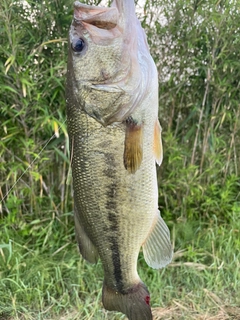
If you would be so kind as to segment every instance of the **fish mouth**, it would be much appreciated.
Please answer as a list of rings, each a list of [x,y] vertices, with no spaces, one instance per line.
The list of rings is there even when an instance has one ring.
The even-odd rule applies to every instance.
[[[134,0],[113,0],[110,7],[97,6],[82,4],[81,2],[77,1],[74,2],[74,23],[84,25],[86,28],[86,24],[99,29],[110,30],[114,29],[117,27],[121,33],[127,35],[131,34],[134,38],[136,35],[134,30],[135,28],[134,26],[136,22],[135,7]]]
[[[100,29],[110,30],[114,28],[118,25],[119,17],[119,13],[117,8],[115,7],[105,7],[95,6],[83,4],[78,1],[74,1],[74,22],[77,24],[84,24],[82,25],[88,24],[96,27]]]

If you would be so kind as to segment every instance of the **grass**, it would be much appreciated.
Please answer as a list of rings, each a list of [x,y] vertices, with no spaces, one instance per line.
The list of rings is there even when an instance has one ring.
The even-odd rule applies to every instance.
[[[97,265],[90,265],[80,257],[75,243],[72,216],[71,213],[60,217],[54,215],[43,221],[34,221],[29,232],[31,236],[24,237],[20,226],[13,227],[6,225],[1,225],[0,264],[0,297],[0,319],[12,320],[49,319],[58,319],[65,320],[70,319],[124,319],[124,316],[118,313],[108,312],[103,309],[101,302],[101,290],[103,275],[100,261]],[[151,304],[153,309],[154,319],[235,319],[239,316],[240,294],[240,239],[239,234],[240,230],[239,213],[229,223],[219,225],[217,220],[208,222],[194,221],[181,221],[170,225],[175,251],[173,262],[167,268],[160,270],[153,270],[148,268],[140,252],[138,271],[141,278],[147,285],[151,293]]]
[[[188,0],[154,1],[146,0],[142,24],[146,31],[152,54],[159,71],[160,120],[163,128],[164,161],[159,171],[160,190],[159,206],[170,228],[175,253],[173,262],[163,270],[152,270],[145,263],[140,252],[138,271],[150,290],[154,319],[205,319],[212,320],[239,319],[240,311],[240,194],[239,190],[240,126],[239,88],[240,66],[238,1],[196,1],[194,5]],[[105,311],[101,303],[101,290],[103,275],[101,263],[92,266],[81,259],[75,241],[72,208],[71,181],[69,166],[69,148],[67,135],[65,109],[65,81],[67,54],[66,38],[72,18],[72,0],[27,1],[3,0],[0,4],[0,23],[1,35],[0,58],[0,270],[0,320],[72,320],[76,319],[117,320],[124,319],[124,315]],[[158,18],[164,15],[167,24],[161,25]],[[89,4],[98,4],[99,0],[88,0]]]

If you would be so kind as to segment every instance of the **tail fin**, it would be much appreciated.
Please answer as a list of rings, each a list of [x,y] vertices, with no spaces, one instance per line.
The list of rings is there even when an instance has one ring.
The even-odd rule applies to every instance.
[[[102,297],[103,304],[105,308],[110,311],[118,311],[123,313],[127,316],[129,320],[152,320],[152,315],[150,305],[150,295],[147,288],[144,284],[140,282],[140,283],[127,290],[126,292],[122,293],[107,287],[105,283],[103,284]]]

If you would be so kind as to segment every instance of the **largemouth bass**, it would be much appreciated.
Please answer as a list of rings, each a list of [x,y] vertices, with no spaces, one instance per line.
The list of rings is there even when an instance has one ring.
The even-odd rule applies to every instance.
[[[70,28],[66,95],[68,130],[70,141],[74,196],[75,226],[77,240],[81,254],[88,261],[95,264],[100,256],[104,271],[104,279],[102,293],[103,304],[106,309],[123,312],[131,320],[152,320],[149,291],[140,278],[137,271],[137,260],[141,246],[147,264],[153,268],[163,268],[173,259],[169,231],[158,210],[158,188],[156,172],[156,161],[160,166],[162,158],[161,128],[158,121],[158,77],[156,67],[150,54],[145,34],[135,14],[134,0],[113,0],[111,7],[90,6],[78,2],[74,2],[74,18]]]

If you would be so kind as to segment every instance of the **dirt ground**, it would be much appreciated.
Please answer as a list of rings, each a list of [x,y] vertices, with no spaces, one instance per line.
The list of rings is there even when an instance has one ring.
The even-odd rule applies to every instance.
[[[221,307],[215,315],[212,315],[208,313],[200,313],[185,307],[186,306],[179,305],[179,303],[176,303],[176,306],[171,307],[167,308],[154,308],[152,312],[153,312],[153,319],[156,320],[178,320],[182,319],[191,320],[225,320],[229,319],[240,320],[240,308],[234,307],[229,307],[225,306]]]

